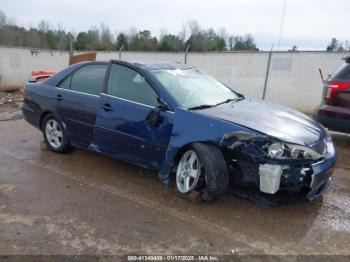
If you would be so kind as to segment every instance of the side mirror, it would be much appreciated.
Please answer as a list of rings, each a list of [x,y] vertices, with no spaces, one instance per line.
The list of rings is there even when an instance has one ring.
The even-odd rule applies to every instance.
[[[148,123],[152,126],[156,126],[161,123],[162,119],[162,117],[158,114],[160,113],[154,110],[153,110],[148,114],[147,119]]]
[[[157,99],[158,104],[156,108],[156,110],[151,110],[151,111],[147,117],[147,120],[151,126],[157,126],[161,124],[163,120],[163,118],[160,113],[160,111],[165,111],[169,110],[169,108],[166,102],[164,101],[159,97]]]

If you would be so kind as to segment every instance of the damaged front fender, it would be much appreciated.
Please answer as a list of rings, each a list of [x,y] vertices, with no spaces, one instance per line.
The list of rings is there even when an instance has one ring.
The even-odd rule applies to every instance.
[[[201,142],[214,144],[220,146],[221,146],[235,136],[231,135],[236,133],[237,143],[249,142],[252,139],[261,136],[261,134],[247,128],[216,118],[207,116],[197,111],[188,111],[180,108],[176,110],[173,129],[172,133],[166,153],[159,175],[164,184],[168,184],[169,176],[173,166],[176,165],[176,157],[180,149],[187,145],[197,142]]]

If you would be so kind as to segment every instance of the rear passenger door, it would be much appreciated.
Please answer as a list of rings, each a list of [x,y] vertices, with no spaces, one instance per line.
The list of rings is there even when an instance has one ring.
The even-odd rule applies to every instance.
[[[61,82],[56,89],[57,92],[56,97],[57,101],[56,108],[56,112],[66,127],[70,137],[71,143],[77,146],[88,147],[92,141],[99,99],[102,89],[107,67],[107,63],[95,63],[83,66],[74,72]]]

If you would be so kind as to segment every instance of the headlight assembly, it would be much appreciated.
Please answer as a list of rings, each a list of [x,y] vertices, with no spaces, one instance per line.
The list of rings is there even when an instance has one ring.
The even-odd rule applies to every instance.
[[[269,157],[273,159],[305,159],[316,160],[321,158],[322,156],[310,148],[303,146],[292,144],[277,142],[273,143],[271,143],[264,146],[265,150],[268,156]]]
[[[272,144],[268,146],[268,154],[270,158],[278,158],[276,159],[283,157],[284,152],[285,148],[284,144],[282,143],[272,143]]]

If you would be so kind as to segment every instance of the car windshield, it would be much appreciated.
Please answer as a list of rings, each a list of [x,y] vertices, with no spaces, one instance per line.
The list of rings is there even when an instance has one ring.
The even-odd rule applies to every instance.
[[[240,99],[240,96],[211,76],[197,69],[190,69],[182,70],[178,69],[174,70],[160,69],[150,70],[158,80],[182,107],[189,109],[195,109],[216,106],[220,104]]]

